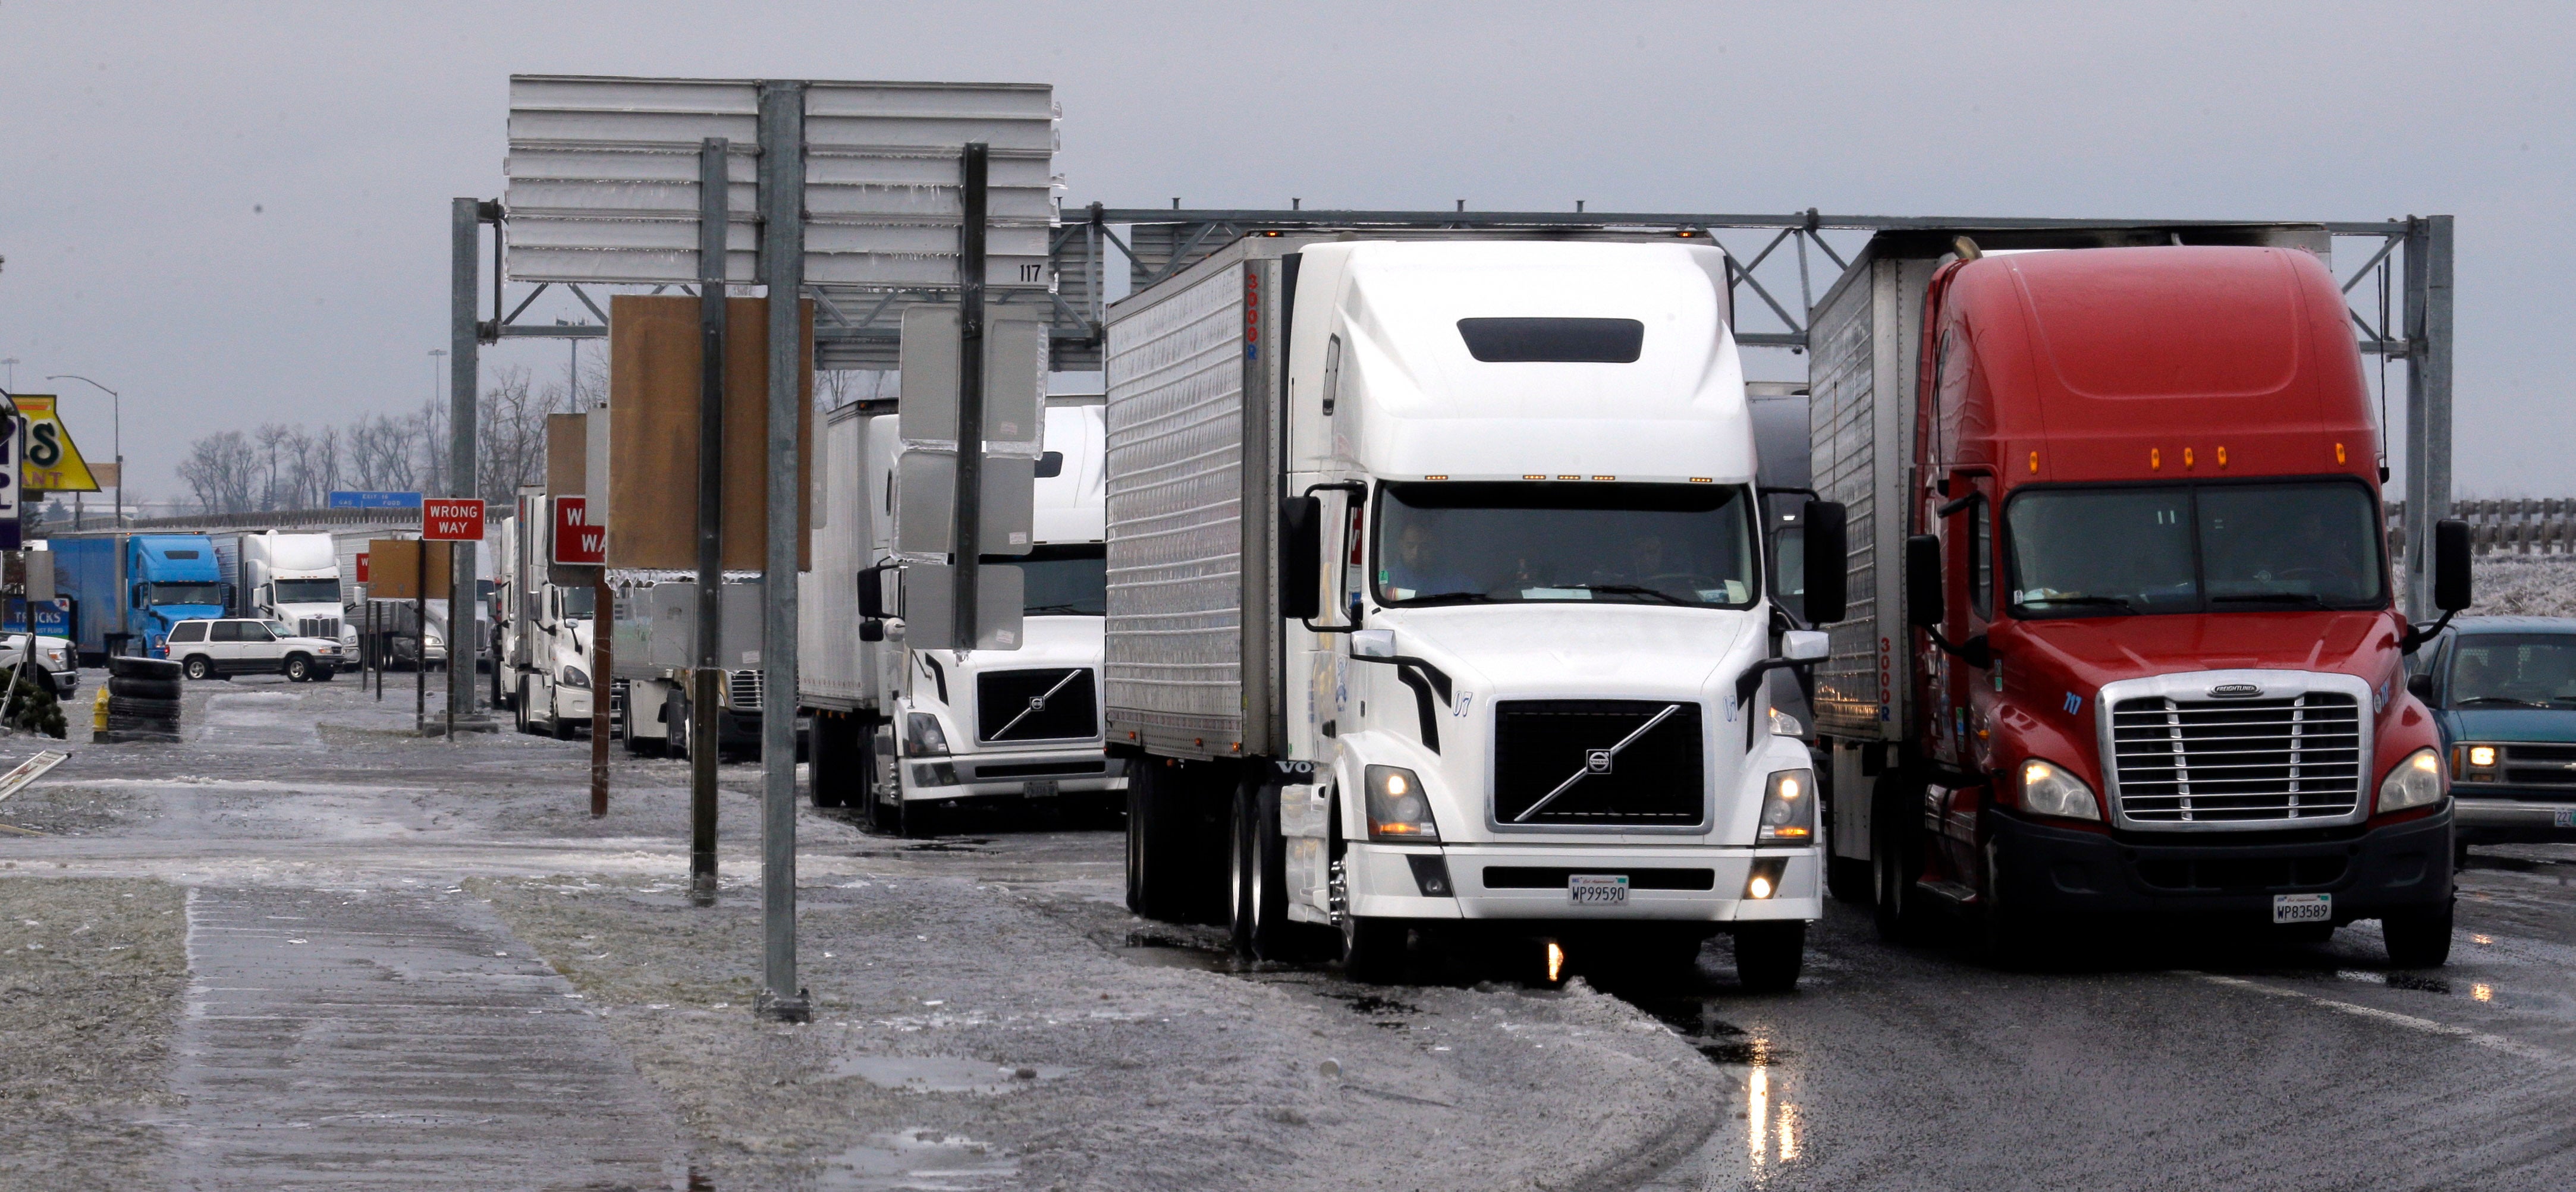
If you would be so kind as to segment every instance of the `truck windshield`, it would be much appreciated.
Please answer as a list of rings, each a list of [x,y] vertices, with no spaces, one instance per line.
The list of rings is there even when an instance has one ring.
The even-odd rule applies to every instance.
[[[281,579],[273,582],[274,601],[279,604],[304,604],[319,603],[338,604],[342,597],[337,579]]]
[[[149,585],[147,600],[152,606],[173,606],[186,605],[219,606],[225,604],[220,583],[190,583],[156,582]]]
[[[1028,556],[981,555],[983,563],[1016,565],[1021,569],[1024,582],[1024,615],[1105,616],[1105,547],[1101,544],[1037,545]]]
[[[2012,613],[2023,619],[2142,614],[2377,608],[2386,606],[2378,516],[2367,488],[2355,481],[2332,481],[2032,490],[2015,494],[2006,509]]]
[[[2461,635],[2453,652],[2447,696],[2448,707],[2511,707],[2576,708],[2576,634],[2485,634]]]
[[[1750,496],[1742,486],[1540,482],[1392,484],[1381,486],[1374,574],[1378,598],[1388,605],[1585,601],[1749,608],[1759,597]]]
[[[573,619],[587,619],[593,617],[595,612],[595,588],[587,586],[576,586],[558,589],[561,593],[563,616]]]

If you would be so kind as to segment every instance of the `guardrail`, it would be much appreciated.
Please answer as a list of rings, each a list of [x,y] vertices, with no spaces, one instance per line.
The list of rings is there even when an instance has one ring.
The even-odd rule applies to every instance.
[[[2503,498],[2452,501],[2449,516],[2469,523],[2476,554],[2505,553],[2528,555],[2576,555],[2576,498]],[[2395,528],[2401,524],[2404,501],[2386,502],[2386,524],[2391,527],[2391,558],[2402,557],[2402,536]]]
[[[78,520],[31,525],[30,530],[41,537],[70,537],[109,533],[118,529],[162,531],[215,530],[291,530],[357,526],[374,526],[418,530],[421,510],[414,508],[380,509],[338,509],[262,511],[126,519],[122,528],[108,515],[87,516]]]

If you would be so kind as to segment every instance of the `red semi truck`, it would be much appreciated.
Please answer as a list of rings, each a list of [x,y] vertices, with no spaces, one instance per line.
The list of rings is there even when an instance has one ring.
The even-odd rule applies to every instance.
[[[1964,914],[1998,959],[2028,958],[2057,928],[2112,916],[2228,918],[2315,940],[2354,920],[2380,920],[2392,962],[2412,968],[2444,962],[2452,923],[2452,817],[2434,721],[2407,689],[2401,657],[2430,636],[2395,610],[2377,433],[2343,298],[2322,262],[2323,229],[2269,226],[2087,237],[2086,246],[2012,252],[2013,234],[1882,233],[1817,307],[1811,440],[1818,493],[1849,507],[1851,609],[1814,681],[1820,749],[1830,752],[1830,870],[1837,894],[1874,900],[1883,931],[1908,938],[1939,910]],[[2436,604],[2447,612],[2468,603],[2466,527],[2445,522],[2435,535]]]

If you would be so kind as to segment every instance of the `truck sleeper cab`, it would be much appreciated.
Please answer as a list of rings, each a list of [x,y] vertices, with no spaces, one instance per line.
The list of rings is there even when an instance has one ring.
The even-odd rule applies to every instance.
[[[1844,727],[1879,719],[1902,726],[1892,753],[1873,740],[1836,742],[1837,853],[1866,842],[1881,926],[1904,937],[1935,907],[1970,913],[1997,959],[2026,959],[2066,922],[2109,915],[2210,916],[2314,937],[2357,919],[2381,919],[2396,964],[2440,964],[2450,935],[2452,815],[2432,719],[2404,682],[2400,659],[2424,638],[2395,609],[2376,469],[2378,445],[2340,295],[2312,253],[2282,246],[2117,247],[1986,256],[1966,242],[1925,288],[1912,410],[1911,483],[1891,489],[1908,533],[1902,554],[1906,627],[1894,627],[1905,698],[1890,700],[1881,644],[1841,637],[1817,697]],[[2464,537],[2445,529],[2436,601],[2447,610],[2466,605]],[[1849,410],[1819,409],[1818,427]]]
[[[1805,745],[1774,730],[1765,681],[1783,649],[1822,654],[1822,635],[1782,634],[1768,592],[1750,418],[1728,318],[1723,252],[1673,238],[1383,241],[1251,237],[1113,310],[1109,334],[1109,695],[1113,747],[1130,759],[1129,904],[1148,916],[1224,918],[1248,951],[1290,957],[1320,927],[1358,979],[1392,978],[1414,929],[1552,942],[1577,966],[1686,966],[1712,932],[1733,931],[1746,984],[1779,989],[1796,981],[1806,925],[1822,912],[1814,778]],[[1840,553],[1820,536],[1807,544],[1840,587]],[[1259,512],[1236,524],[1209,516],[1234,501]]]

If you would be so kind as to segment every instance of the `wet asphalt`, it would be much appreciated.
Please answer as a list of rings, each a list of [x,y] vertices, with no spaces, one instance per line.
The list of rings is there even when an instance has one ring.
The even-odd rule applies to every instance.
[[[1688,981],[1606,990],[1698,1052],[1680,1096],[1706,1102],[1674,1120],[1718,1125],[1695,1143],[1656,1138],[1658,1170],[1622,1169],[1615,1186],[1650,1188],[2576,1188],[2576,846],[2481,848],[2464,874],[2452,963],[2441,970],[2390,970],[2372,924],[2349,926],[2324,945],[2246,938],[2093,936],[2036,971],[1997,971],[1951,941],[1897,947],[1878,940],[1864,912],[1837,904],[1811,938],[1806,980],[1792,995],[1751,995],[1736,987],[1726,941],[1713,941]],[[584,1015],[551,1012],[577,1001],[554,971],[525,963],[506,929],[447,888],[463,874],[661,872],[682,838],[675,763],[622,771],[621,816],[594,823],[564,793],[587,746],[511,738],[463,781],[494,801],[459,811],[451,746],[406,736],[405,709],[329,691],[329,717],[282,689],[244,682],[202,695],[196,743],[82,751],[49,781],[82,796],[0,803],[0,821],[49,834],[11,841],[9,854],[71,871],[156,876],[190,886],[192,986],[175,1082],[198,1108],[175,1123],[174,1186],[331,1186],[329,1157],[383,1129],[462,1155],[475,1132],[538,1131],[585,1160],[571,1186],[662,1186],[679,1174],[673,1115]],[[1114,832],[1024,831],[986,819],[928,845],[866,838],[830,821],[847,863],[878,872],[1010,882],[1086,905],[1105,901],[1122,845]],[[1221,955],[1204,929],[1132,933],[1121,959],[1277,986],[1305,983],[1362,1015],[1430,1035],[1457,1028],[1514,969],[1508,957],[1425,957],[1401,986],[1366,991],[1340,983],[1330,966],[1248,966]],[[451,1140],[439,1119],[320,1122],[260,1103],[332,1079],[400,1088],[417,1105],[494,1070],[521,1074],[523,1094],[481,1095]],[[448,1014],[471,1049],[386,1055],[297,1075],[335,1040],[261,1036],[276,989],[298,989],[304,1018],[361,1043],[386,1012]],[[354,930],[391,938],[280,951],[299,901],[354,898],[365,889],[378,907]],[[754,767],[726,767],[728,861],[749,852]],[[301,1124],[304,1150],[266,1171],[259,1137],[273,1120]],[[1332,1186],[1326,1172],[1280,1172],[1271,1186]],[[923,1187],[1013,1186],[946,1176]],[[1106,910],[1067,930],[1113,930]],[[566,1091],[599,1115],[560,1113]],[[249,1047],[252,1061],[227,1066],[226,1046]],[[1539,1100],[1534,1118],[1580,1112]]]

